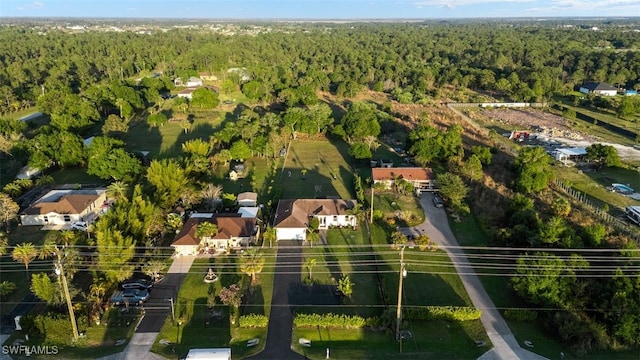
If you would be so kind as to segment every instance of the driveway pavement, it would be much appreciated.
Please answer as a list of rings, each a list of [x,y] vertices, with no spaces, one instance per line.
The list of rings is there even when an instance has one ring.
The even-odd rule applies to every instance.
[[[479,278],[470,266],[469,260],[459,246],[449,226],[445,210],[441,208],[436,208],[433,204],[433,193],[421,194],[420,203],[425,213],[425,222],[413,228],[400,229],[407,234],[424,233],[436,243],[443,246],[459,274],[466,290],[474,306],[482,311],[481,320],[494,347],[489,351],[481,356],[478,360],[490,360],[499,359],[510,360],[514,359],[527,360],[545,360],[546,358],[521,348],[504,319],[486,292]]]
[[[284,241],[282,240],[278,242],[278,249],[274,279],[274,284],[270,314],[267,332],[267,336],[265,349],[258,354],[250,358],[254,360],[272,360],[305,359],[302,355],[298,354],[291,350],[294,303],[292,298],[296,289],[300,287],[301,283],[301,275],[302,249],[300,241]]]
[[[144,305],[145,312],[143,317],[137,328],[135,333],[125,348],[123,352],[98,359],[101,360],[158,360],[164,358],[158,355],[151,353],[150,350],[156,339],[163,325],[165,320],[171,313],[171,303],[170,299],[176,300],[177,294],[180,287],[193,262],[195,257],[185,256],[175,258],[164,279],[161,283],[154,286],[150,294],[150,298]]]

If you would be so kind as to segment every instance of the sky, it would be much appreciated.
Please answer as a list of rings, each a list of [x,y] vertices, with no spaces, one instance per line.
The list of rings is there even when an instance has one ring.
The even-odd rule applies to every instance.
[[[40,17],[113,18],[178,18],[243,19],[426,19],[432,18],[537,17],[619,17],[640,16],[640,0],[35,0],[0,0],[0,17]]]

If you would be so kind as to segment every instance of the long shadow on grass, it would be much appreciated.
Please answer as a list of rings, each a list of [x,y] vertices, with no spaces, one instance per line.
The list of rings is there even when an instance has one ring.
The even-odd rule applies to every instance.
[[[231,339],[230,325],[226,307],[219,306],[214,309],[222,314],[218,316],[212,316],[210,311],[207,306],[207,298],[199,298],[194,301],[194,309],[192,318],[186,320],[185,324],[178,329],[177,339],[166,339],[177,343],[175,350],[177,355],[185,356],[191,348],[222,347],[228,347]]]
[[[138,122],[129,130],[125,137],[126,149],[131,152],[149,151],[151,159],[159,156],[162,143],[162,135],[157,127],[150,127],[146,122]]]
[[[264,305],[265,301],[262,286],[260,285],[252,285],[247,292],[247,294],[243,300],[244,304],[242,310],[241,310],[243,315],[252,314],[256,314],[265,315],[265,310]]]

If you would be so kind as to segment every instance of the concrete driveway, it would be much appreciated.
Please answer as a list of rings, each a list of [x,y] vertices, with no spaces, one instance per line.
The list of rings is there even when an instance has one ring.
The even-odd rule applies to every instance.
[[[494,347],[478,359],[485,360],[501,359],[508,360],[516,359],[527,360],[542,360],[546,358],[521,348],[504,319],[485,290],[479,278],[470,266],[469,260],[461,249],[449,226],[448,219],[444,208],[436,208],[433,203],[433,194],[425,193],[420,196],[420,203],[425,213],[425,221],[416,227],[399,229],[407,235],[422,233],[430,237],[432,241],[441,246],[448,254],[458,273],[469,296],[474,306],[482,311],[481,320]]]

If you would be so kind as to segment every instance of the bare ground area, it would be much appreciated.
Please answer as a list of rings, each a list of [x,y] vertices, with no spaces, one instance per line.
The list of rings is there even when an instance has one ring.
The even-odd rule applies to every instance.
[[[488,118],[489,121],[494,121],[520,126],[524,129],[536,128],[546,138],[560,142],[568,146],[577,147],[587,147],[595,143],[599,143],[615,147],[620,157],[624,160],[636,162],[640,159],[640,150],[634,148],[629,146],[599,141],[596,137],[577,132],[569,127],[569,122],[562,117],[546,112],[534,109],[519,110],[509,109],[491,109],[477,113],[477,116]]]

